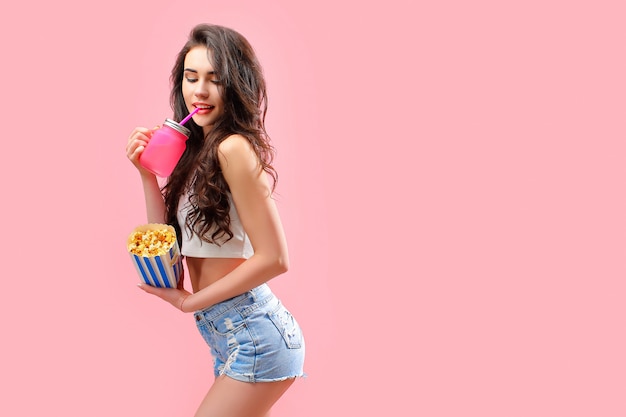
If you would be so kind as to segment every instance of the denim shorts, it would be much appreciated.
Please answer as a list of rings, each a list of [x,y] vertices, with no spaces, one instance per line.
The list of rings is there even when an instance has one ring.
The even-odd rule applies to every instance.
[[[193,313],[200,333],[209,346],[213,357],[215,376],[225,375],[239,381],[250,382],[269,382],[304,376],[303,369],[305,346],[303,334],[296,320],[273,293],[266,283],[247,292]]]

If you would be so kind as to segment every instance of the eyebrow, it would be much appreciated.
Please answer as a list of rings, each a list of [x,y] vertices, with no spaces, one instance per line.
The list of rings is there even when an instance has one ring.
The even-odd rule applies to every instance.
[[[193,69],[187,68],[186,69],[185,67],[184,72],[189,72],[196,73],[197,75],[198,71]],[[214,75],[217,73],[214,71],[209,71],[208,70],[207,75]]]

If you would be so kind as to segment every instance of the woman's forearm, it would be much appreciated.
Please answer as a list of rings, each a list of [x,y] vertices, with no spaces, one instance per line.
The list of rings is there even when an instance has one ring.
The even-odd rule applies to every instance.
[[[274,257],[267,257],[255,254],[221,279],[189,296],[184,303],[184,312],[191,312],[205,308],[248,291],[287,271],[288,267],[288,262],[286,258],[282,259]]]
[[[151,174],[142,174],[141,178],[144,191],[146,209],[147,219],[148,223],[165,223],[165,205],[162,193],[156,177]]]

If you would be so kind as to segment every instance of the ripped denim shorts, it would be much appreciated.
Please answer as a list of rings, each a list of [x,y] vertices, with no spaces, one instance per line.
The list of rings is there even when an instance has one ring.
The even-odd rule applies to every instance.
[[[247,292],[194,313],[197,326],[202,336],[209,346],[213,357],[215,376],[225,375],[237,380],[247,382],[269,382],[304,376],[303,367],[305,352],[305,345],[302,332],[296,320],[273,293],[266,283]]]

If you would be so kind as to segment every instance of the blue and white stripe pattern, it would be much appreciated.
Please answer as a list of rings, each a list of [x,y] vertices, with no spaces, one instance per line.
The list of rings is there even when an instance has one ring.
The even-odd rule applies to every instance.
[[[140,277],[144,283],[155,287],[176,288],[182,271],[182,259],[179,252],[178,244],[176,242],[166,254],[158,256],[150,257],[139,256],[131,253],[130,256]]]

